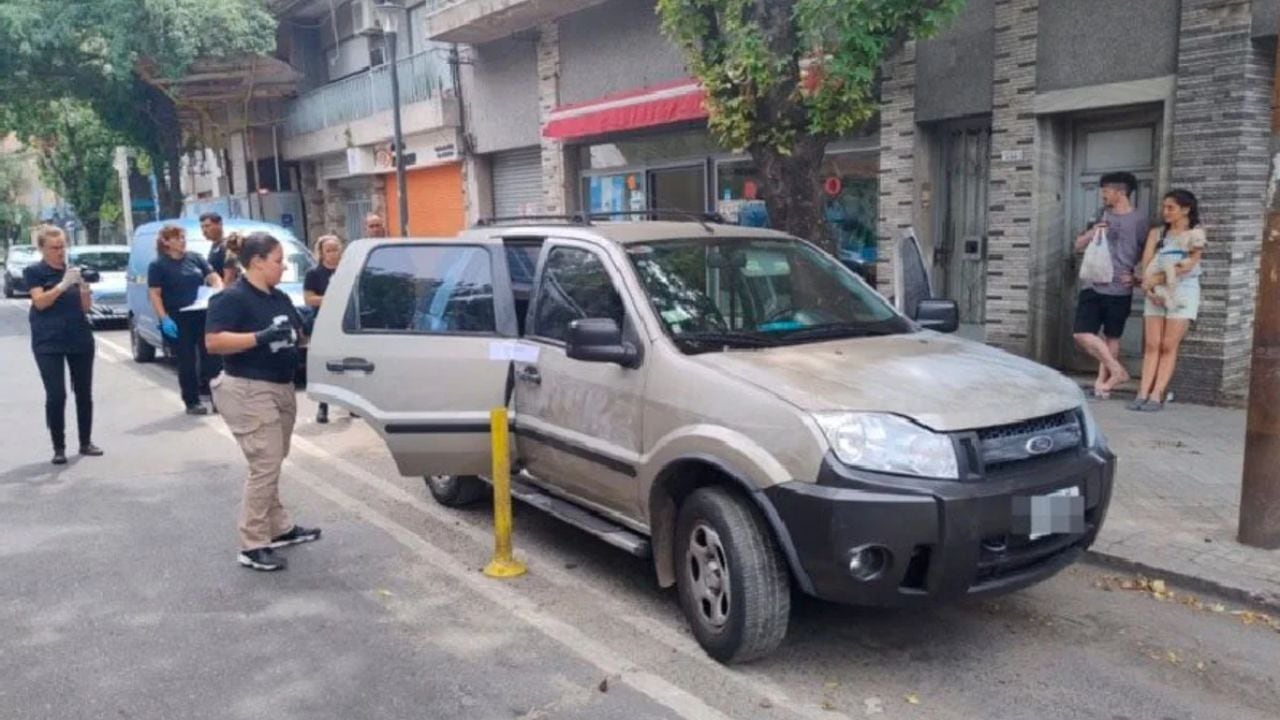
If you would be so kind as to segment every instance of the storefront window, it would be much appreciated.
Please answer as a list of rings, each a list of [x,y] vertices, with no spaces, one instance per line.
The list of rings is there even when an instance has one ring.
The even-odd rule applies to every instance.
[[[827,155],[822,166],[822,200],[826,237],[837,249],[842,260],[873,264],[876,259],[877,238],[878,162],[874,152],[847,152]],[[717,174],[717,209],[730,222],[743,225],[771,226],[762,202],[767,191],[753,162],[749,160],[719,162]]]
[[[589,214],[605,214],[637,212],[647,209],[646,178],[644,171],[583,177],[583,195]],[[614,220],[642,220],[642,216],[629,216],[620,214],[610,218]]]
[[[705,130],[674,132],[616,140],[580,146],[578,151],[580,167],[583,171],[671,164],[674,160],[701,159],[724,151],[717,147]]]

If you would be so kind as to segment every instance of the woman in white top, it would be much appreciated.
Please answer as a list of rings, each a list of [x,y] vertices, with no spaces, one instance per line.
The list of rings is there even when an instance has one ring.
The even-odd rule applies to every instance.
[[[1136,399],[1127,406],[1131,410],[1149,412],[1160,411],[1176,366],[1180,345],[1191,324],[1197,318],[1200,301],[1201,260],[1205,243],[1204,231],[1200,224],[1198,199],[1188,190],[1176,189],[1164,195],[1161,210],[1164,226],[1149,231],[1142,259],[1143,277],[1142,288],[1146,295],[1144,315],[1144,354],[1141,383]]]

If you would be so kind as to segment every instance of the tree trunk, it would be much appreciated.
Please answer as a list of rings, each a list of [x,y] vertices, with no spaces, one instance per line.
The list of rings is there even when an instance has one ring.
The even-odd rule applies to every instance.
[[[751,148],[751,153],[762,175],[764,184],[763,193],[772,227],[813,242],[835,256],[836,250],[825,231],[821,201],[821,168],[826,145],[825,139],[801,135],[789,155],[785,155],[772,148],[760,146]]]
[[[160,218],[176,218],[180,216],[182,207],[181,176],[182,129],[176,105],[171,97],[163,90],[139,78],[135,84],[145,95],[146,117],[153,130],[151,146],[154,173],[156,177],[159,196],[157,200]]]
[[[80,218],[83,224],[86,232],[86,239],[89,244],[101,244],[101,239],[100,235],[101,229],[101,220],[95,216],[91,219],[85,218]]]

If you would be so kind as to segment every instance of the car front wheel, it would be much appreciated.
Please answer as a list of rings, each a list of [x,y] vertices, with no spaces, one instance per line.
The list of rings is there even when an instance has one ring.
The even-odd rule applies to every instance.
[[[425,484],[433,498],[439,503],[447,507],[462,507],[473,503],[483,498],[489,491],[489,486],[480,477],[472,476],[433,475],[424,477]]]
[[[679,599],[697,640],[709,655],[724,663],[743,662],[762,657],[776,648],[786,635],[790,610],[789,574],[768,528],[755,510],[746,501],[723,487],[706,487],[690,495],[680,508],[675,548]]]

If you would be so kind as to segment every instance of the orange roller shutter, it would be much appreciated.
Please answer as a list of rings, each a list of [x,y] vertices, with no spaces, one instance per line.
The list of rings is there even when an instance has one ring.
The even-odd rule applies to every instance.
[[[406,184],[408,188],[409,234],[418,237],[441,236],[452,237],[464,228],[464,208],[461,163],[445,165],[406,172]],[[388,230],[392,236],[399,236],[398,189],[395,173],[387,175],[386,187],[388,222]]]

